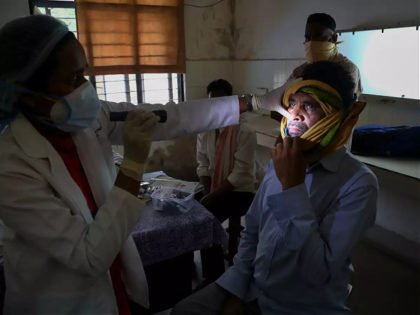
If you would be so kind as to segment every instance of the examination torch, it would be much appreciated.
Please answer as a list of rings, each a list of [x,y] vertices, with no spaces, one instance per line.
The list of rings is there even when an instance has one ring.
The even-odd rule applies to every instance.
[[[125,121],[128,114],[128,111],[123,111],[119,112],[110,112],[110,121]],[[164,110],[154,110],[152,111],[155,115],[159,116],[159,123],[163,123],[166,122],[167,118],[167,112]]]

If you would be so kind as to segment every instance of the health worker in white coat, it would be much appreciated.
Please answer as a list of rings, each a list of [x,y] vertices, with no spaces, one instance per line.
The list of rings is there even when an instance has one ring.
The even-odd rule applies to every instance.
[[[162,105],[136,106],[126,103],[99,102],[95,89],[83,76],[87,63],[82,46],[63,23],[49,16],[38,15],[13,20],[0,29],[0,124],[0,218],[4,223],[4,264],[6,287],[4,314],[129,314],[132,304],[148,308],[148,288],[140,257],[130,233],[141,216],[144,203],[136,197],[151,141],[185,136],[238,123],[240,110],[246,110],[247,103],[236,96],[194,101],[164,106],[168,118],[166,122],[157,124],[158,119],[150,110],[163,109]],[[114,167],[111,148],[112,144],[124,144],[124,160],[118,173]],[[126,122],[109,122],[109,111],[130,111]]]

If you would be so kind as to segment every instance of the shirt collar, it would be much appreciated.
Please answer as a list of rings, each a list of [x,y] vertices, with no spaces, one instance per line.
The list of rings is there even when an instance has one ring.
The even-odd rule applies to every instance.
[[[312,172],[313,170],[319,166],[320,166],[327,170],[331,172],[336,172],[339,168],[340,165],[343,158],[346,153],[346,149],[347,148],[343,147],[338,150],[328,155],[308,168],[308,172]]]

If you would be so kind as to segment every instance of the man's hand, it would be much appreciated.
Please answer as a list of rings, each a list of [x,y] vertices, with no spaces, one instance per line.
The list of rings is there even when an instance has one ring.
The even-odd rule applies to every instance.
[[[234,189],[234,187],[226,178],[215,190],[210,193],[206,194],[200,201],[206,208],[210,209],[211,206],[219,199],[219,200]]]
[[[282,143],[277,143],[275,147],[272,151],[272,158],[276,174],[281,183],[284,191],[285,190],[298,185],[304,182],[306,173],[307,163],[305,160],[303,153],[307,146],[308,141],[297,137],[285,137]]]
[[[231,295],[226,301],[222,309],[220,314],[223,315],[242,315],[243,313],[243,304],[241,300],[237,297],[233,295]]]
[[[200,203],[205,207],[208,209],[212,208],[211,207],[215,202],[216,196],[214,194],[210,193],[208,193],[200,199]]]
[[[203,186],[203,194],[206,195],[210,192],[211,184],[211,177],[209,176],[200,176],[200,182]]]

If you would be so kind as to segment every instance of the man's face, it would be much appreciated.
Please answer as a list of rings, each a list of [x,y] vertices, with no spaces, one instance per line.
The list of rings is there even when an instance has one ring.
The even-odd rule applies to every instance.
[[[321,41],[336,42],[337,40],[337,34],[332,30],[320,24],[316,23],[308,23],[306,24],[305,33],[305,43],[309,41]]]
[[[208,98],[220,97],[227,96],[228,96],[228,95],[225,90],[221,89],[217,89],[217,90],[210,91],[208,94]]]
[[[290,136],[295,137],[299,137],[315,124],[317,122],[325,116],[325,114],[322,109],[318,102],[312,98],[309,94],[302,92],[298,92],[289,96],[289,105],[288,110],[292,115],[292,120],[287,120],[287,129]]]

